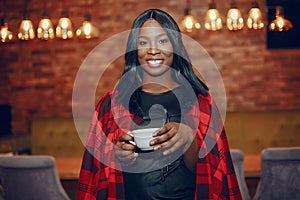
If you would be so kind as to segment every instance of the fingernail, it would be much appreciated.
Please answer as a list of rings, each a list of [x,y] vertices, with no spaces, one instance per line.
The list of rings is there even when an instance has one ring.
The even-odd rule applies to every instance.
[[[132,132],[129,131],[127,134],[133,137],[135,136],[133,135]]]
[[[154,131],[152,135],[153,135],[153,137],[157,136],[159,131],[163,128],[159,128],[158,130]]]
[[[153,147],[154,150],[159,150],[160,148],[159,144],[158,146]]]

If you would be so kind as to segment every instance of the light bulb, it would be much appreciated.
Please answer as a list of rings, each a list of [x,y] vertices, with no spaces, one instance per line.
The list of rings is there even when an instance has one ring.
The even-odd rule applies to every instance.
[[[64,10],[62,16],[59,20],[56,29],[56,37],[58,38],[65,39],[72,38],[73,36],[73,30],[71,21],[67,16],[67,14]]]
[[[199,29],[201,28],[200,23],[196,21],[192,14],[191,14],[189,9],[188,8],[185,12],[185,15],[182,21],[181,22],[181,26],[183,30],[187,32],[191,32],[195,29]]]
[[[284,18],[283,12],[281,7],[277,6],[276,9],[276,14],[275,19],[270,22],[269,26],[269,30],[274,31],[286,31],[292,29],[293,27],[292,23],[287,19]]]
[[[40,39],[48,40],[49,39],[53,39],[54,37],[54,31],[52,21],[48,18],[46,13],[43,14],[44,17],[40,20],[39,25],[37,31],[37,37]]]
[[[227,21],[226,23],[228,30],[241,30],[243,28],[244,24],[243,19],[241,13],[239,9],[237,9],[236,4],[234,1],[231,5],[231,7],[228,11],[227,16]]]
[[[12,41],[13,37],[13,33],[10,31],[9,31],[7,23],[6,23],[4,18],[2,18],[1,21],[0,32],[0,36],[1,42],[5,42]]]
[[[24,18],[21,22],[18,34],[18,38],[21,40],[27,40],[34,39],[35,35],[32,22],[31,20]]]
[[[250,29],[261,29],[265,26],[264,25],[262,17],[262,13],[258,6],[258,4],[255,0],[255,2],[253,2],[252,7],[249,12],[248,14],[247,23],[247,27]]]
[[[218,11],[214,3],[212,3],[209,5],[209,9],[206,14],[205,18],[205,22],[204,27],[205,25],[206,30],[210,30],[214,31],[222,29],[222,20]]]
[[[99,33],[97,29],[91,22],[91,16],[88,14],[86,14],[86,16],[85,20],[80,28],[77,29],[76,34],[78,37],[82,38],[89,39],[93,38],[98,37]]]

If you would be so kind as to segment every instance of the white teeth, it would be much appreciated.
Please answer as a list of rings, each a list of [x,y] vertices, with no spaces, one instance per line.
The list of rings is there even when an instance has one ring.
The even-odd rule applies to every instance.
[[[160,60],[148,60],[148,63],[152,65],[160,64],[164,61]]]

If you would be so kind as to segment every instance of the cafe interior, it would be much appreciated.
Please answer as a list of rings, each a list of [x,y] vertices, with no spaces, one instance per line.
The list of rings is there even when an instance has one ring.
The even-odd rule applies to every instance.
[[[1,0],[0,57],[0,199],[18,199],[16,195],[35,197],[31,199],[47,199],[47,194],[57,199],[75,199],[77,183],[83,155],[85,139],[89,126],[89,110],[94,109],[94,105],[105,93],[113,88],[122,74],[124,63],[123,53],[114,53],[125,50],[124,45],[133,20],[142,12],[149,8],[157,8],[168,12],[177,22],[183,34],[201,47],[201,52],[194,51],[193,46],[187,49],[192,59],[204,55],[211,62],[194,63],[195,69],[209,86],[217,102],[221,102],[224,124],[234,165],[243,199],[299,199],[300,195],[300,19],[300,2],[296,0],[233,0],[229,1],[215,0],[117,0],[76,0],[70,1],[42,0]],[[85,104],[79,101],[80,96],[90,95],[92,100]],[[101,72],[93,72],[97,67],[104,65]],[[86,75],[83,80],[77,81],[82,73]],[[94,89],[91,94],[86,92],[90,88]],[[207,72],[210,66],[214,74]],[[93,64],[96,68],[88,68]]]

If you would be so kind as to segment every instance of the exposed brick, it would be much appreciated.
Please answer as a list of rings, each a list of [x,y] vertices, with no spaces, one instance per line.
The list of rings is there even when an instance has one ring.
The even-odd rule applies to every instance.
[[[72,102],[73,85],[78,71],[82,63],[92,50],[103,41],[116,34],[130,29],[132,20],[147,8],[159,8],[168,12],[178,21],[182,19],[185,1],[171,0],[167,1],[155,0],[117,0],[97,1],[87,0],[66,1],[62,3],[52,0],[48,0],[46,4],[47,11],[55,26],[61,16],[62,8],[66,9],[72,21],[74,30],[81,26],[85,13],[89,12],[92,17],[92,21],[98,28],[100,32],[99,38],[90,40],[83,40],[75,37],[71,40],[62,40],[56,39],[48,41],[41,41],[37,39],[30,41],[15,41],[8,44],[0,44],[0,104],[8,103],[12,105],[13,125],[13,133],[19,133],[30,132],[31,119],[41,117],[72,116]],[[236,111],[281,110],[291,110],[300,109],[300,49],[277,49],[271,50],[266,48],[266,30],[249,30],[245,28],[241,31],[231,32],[225,29],[217,32],[209,32],[204,30],[203,19],[210,0],[192,2],[193,11],[202,25],[202,29],[197,33],[189,35],[202,45],[211,57],[220,71],[224,82],[227,99],[227,111]],[[99,81],[93,77],[95,68],[86,69],[87,79],[81,90],[92,87],[98,81],[98,85],[95,94],[95,104],[103,94],[114,86],[121,74],[124,66],[123,57],[121,56],[107,68]],[[24,3],[20,1],[7,1],[6,15],[9,27],[17,38],[18,27],[22,18]],[[43,2],[36,0],[30,0],[28,5],[30,17],[34,23],[35,29],[42,14]],[[216,0],[217,7],[224,19],[231,2]],[[252,0],[241,0],[237,2],[245,19],[247,13],[251,6]],[[260,6],[265,14],[265,1],[259,0]],[[109,48],[112,53],[121,47],[113,45]],[[101,63],[106,58],[104,54],[97,62]],[[190,52],[195,56],[199,52]],[[83,107],[82,112],[88,109]],[[224,97],[215,97],[221,99]]]

